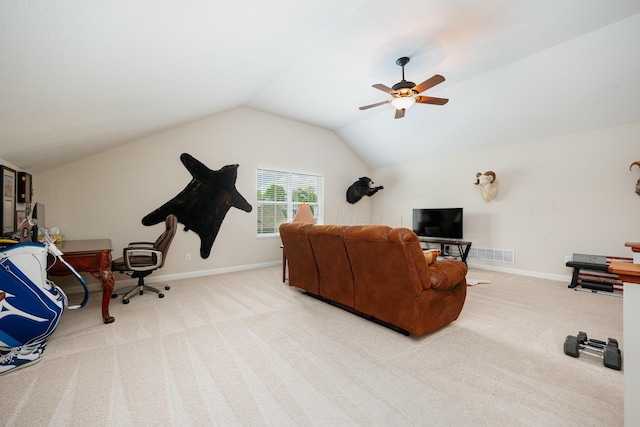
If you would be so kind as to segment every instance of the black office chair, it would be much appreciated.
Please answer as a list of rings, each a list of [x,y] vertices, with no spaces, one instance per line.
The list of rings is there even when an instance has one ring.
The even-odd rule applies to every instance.
[[[123,257],[113,260],[111,269],[138,279],[138,284],[132,287],[112,293],[112,298],[117,298],[119,294],[124,293],[122,301],[125,305],[129,303],[129,299],[137,293],[141,296],[145,290],[157,293],[159,298],[163,298],[164,294],[158,289],[144,284],[144,278],[148,276],[154,271],[163,267],[168,251],[177,229],[177,218],[173,215],[168,215],[165,222],[166,229],[155,242],[131,242],[127,247],[123,249]],[[171,286],[165,285],[164,289],[169,290]]]

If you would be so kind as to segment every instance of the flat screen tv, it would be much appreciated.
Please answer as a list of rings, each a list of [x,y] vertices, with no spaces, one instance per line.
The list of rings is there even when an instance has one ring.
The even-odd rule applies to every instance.
[[[419,236],[440,238],[463,239],[463,208],[425,208],[423,209],[413,209],[413,231]]]

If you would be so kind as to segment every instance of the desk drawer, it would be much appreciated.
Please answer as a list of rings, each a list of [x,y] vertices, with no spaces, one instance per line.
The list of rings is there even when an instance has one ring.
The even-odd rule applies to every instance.
[[[104,258],[104,254],[96,253],[88,253],[84,254],[75,254],[63,255],[64,260],[70,264],[76,271],[80,272],[82,271],[92,273],[101,271],[101,257]],[[65,275],[70,274],[69,269],[63,264],[57,261],[47,273],[51,275]],[[104,266],[103,268],[109,269],[110,266]],[[102,260],[109,263],[110,263],[110,260]]]

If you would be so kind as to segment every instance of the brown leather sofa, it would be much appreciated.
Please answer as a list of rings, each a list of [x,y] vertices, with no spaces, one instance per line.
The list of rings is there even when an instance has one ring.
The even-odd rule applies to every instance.
[[[441,260],[429,263],[414,232],[406,228],[393,228],[382,225],[341,226],[337,225],[316,225],[305,223],[286,223],[280,225],[280,234],[288,264],[289,285],[299,288],[311,294],[363,315],[391,325],[417,337],[434,331],[457,319],[463,307],[466,295],[466,279],[467,267],[463,262],[455,260]]]

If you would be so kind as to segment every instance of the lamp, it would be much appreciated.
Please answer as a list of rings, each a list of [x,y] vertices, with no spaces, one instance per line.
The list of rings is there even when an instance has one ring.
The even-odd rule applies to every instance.
[[[396,109],[401,110],[406,110],[410,108],[415,102],[415,98],[411,96],[406,96],[402,97],[394,98],[391,102],[391,103]]]
[[[309,205],[305,203],[299,205],[296,213],[292,221],[293,222],[304,222],[314,224],[316,223]]]

